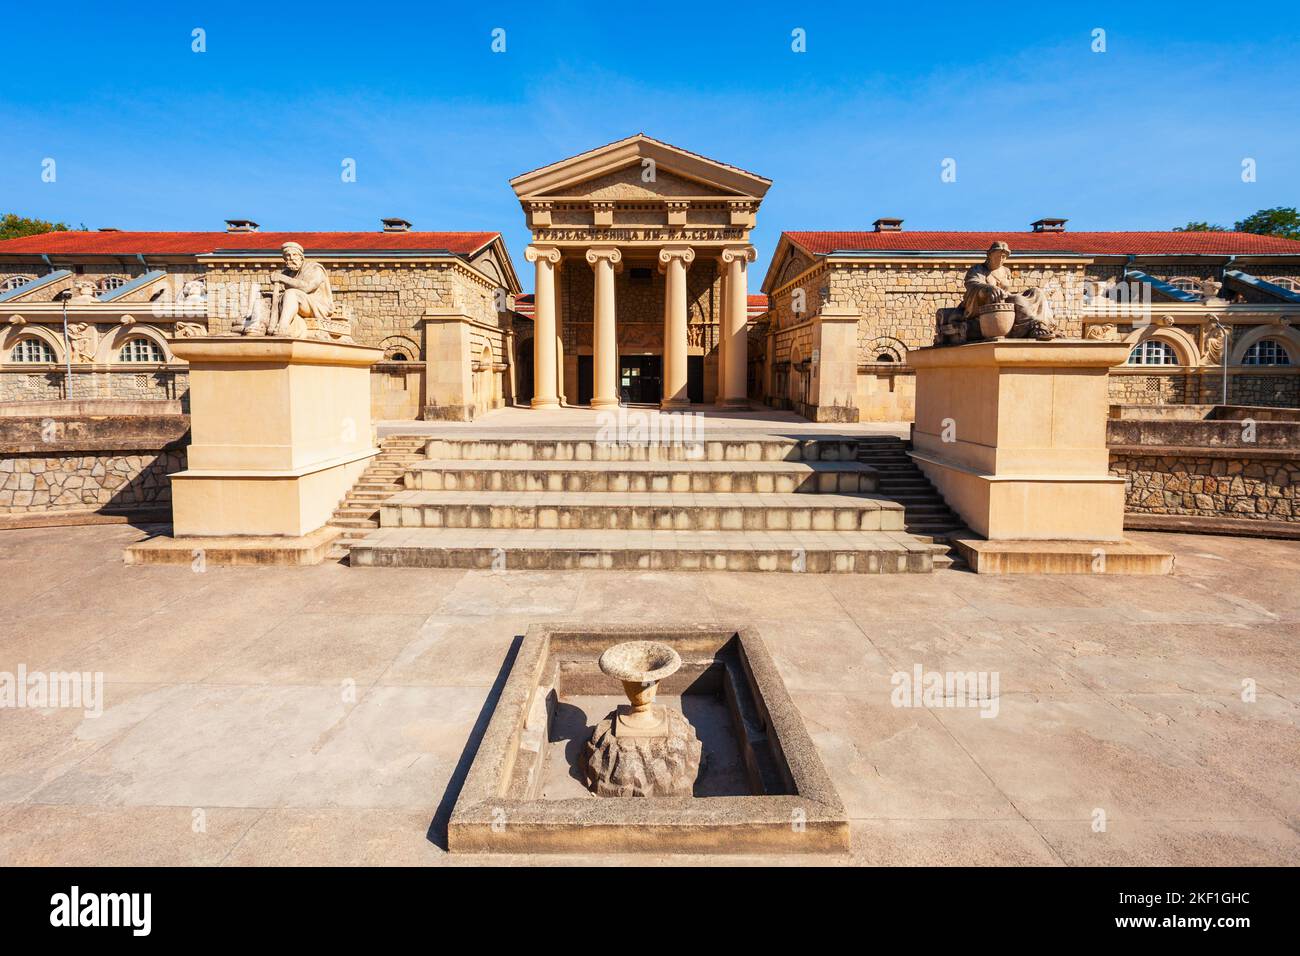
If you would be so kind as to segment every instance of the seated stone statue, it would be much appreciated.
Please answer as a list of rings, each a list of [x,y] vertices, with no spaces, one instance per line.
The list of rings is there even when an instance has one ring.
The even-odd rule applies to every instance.
[[[1056,334],[1057,327],[1045,293],[1039,288],[1031,287],[1019,293],[1011,291],[1011,273],[1005,262],[1010,252],[1006,242],[996,241],[988,248],[985,262],[971,267],[964,276],[965,294],[961,308],[967,320],[976,319],[981,309],[987,306],[1005,303],[1014,306],[1015,316],[1009,337],[1052,339]],[[973,325],[978,331],[978,320]]]
[[[267,315],[259,294],[255,289],[252,305],[242,330],[244,335],[267,335],[300,338],[308,337],[312,326],[319,326],[329,320],[334,306],[332,292],[326,270],[317,262],[306,260],[303,247],[295,242],[287,242],[281,247],[285,268],[272,276],[273,291],[271,312]]]

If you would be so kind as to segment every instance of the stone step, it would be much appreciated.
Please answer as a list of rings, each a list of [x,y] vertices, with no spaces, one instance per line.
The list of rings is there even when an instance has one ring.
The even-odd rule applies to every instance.
[[[333,516],[337,518],[374,518],[378,515],[379,511],[373,504],[369,505],[357,505],[353,503],[345,501],[342,506],[333,512]]]
[[[350,559],[352,566],[474,568],[497,570],[704,570],[869,573],[930,572],[935,564],[932,547],[898,531],[808,532],[702,532],[656,531],[380,528],[351,548]]]
[[[607,441],[595,439],[431,439],[426,448],[427,458],[440,460],[576,462],[593,461],[623,462],[646,461],[665,462],[688,461],[721,462],[808,461],[856,461],[857,445],[855,441],[835,439],[790,439],[765,437],[758,439],[703,439],[669,444]]]
[[[472,461],[436,460],[419,463],[408,472],[406,483],[411,489],[431,491],[519,491],[630,492],[839,493],[862,493],[876,490],[876,471],[869,466],[853,461],[695,461],[691,462],[655,461],[591,462],[579,461]]]
[[[334,527],[351,528],[360,528],[373,529],[379,527],[379,522],[372,518],[352,517],[335,517],[330,520],[329,524]]]
[[[903,530],[903,508],[890,500],[866,495],[835,494],[639,493],[622,493],[409,491],[394,495],[380,506],[380,526],[387,528],[601,529],[710,531],[727,530]]]

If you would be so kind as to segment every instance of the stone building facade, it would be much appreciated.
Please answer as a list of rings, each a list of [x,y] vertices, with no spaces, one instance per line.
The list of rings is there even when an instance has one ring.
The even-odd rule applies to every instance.
[[[623,403],[647,403],[673,410],[700,403],[747,407],[758,386],[750,372],[748,266],[756,257],[748,238],[770,180],[639,134],[520,175],[511,181],[533,236],[526,255],[536,268],[531,365],[525,372],[533,407],[553,407],[563,402],[600,408]]]
[[[383,230],[372,233],[263,233],[254,224],[234,220],[223,233],[60,232],[0,242],[0,401],[38,401],[55,399],[184,400],[188,390],[184,363],[174,359],[169,338],[235,333],[250,310],[253,294],[270,295],[269,277],[281,267],[280,246],[294,240],[327,270],[334,297],[334,317],[348,318],[355,342],[384,349],[385,359],[375,370],[376,417],[474,417],[512,398],[513,299],[522,290],[500,234],[415,232],[402,220],[387,220]],[[445,354],[451,328],[457,329],[455,357]],[[65,307],[69,331],[66,345],[63,332]],[[455,375],[445,374],[451,360],[457,365]]]
[[[62,232],[0,242],[0,401],[29,402],[57,399],[186,400],[188,381],[168,342],[176,337],[231,334],[248,313],[255,283],[267,297],[282,243],[293,239],[328,270],[338,313],[350,320],[355,341],[385,350],[371,377],[375,418],[468,420],[509,402],[538,406],[649,403],[672,409],[712,403],[739,409],[761,401],[823,421],[910,420],[914,413],[914,383],[907,352],[935,343],[941,318],[962,302],[965,274],[996,239],[1010,243],[1013,283],[1044,289],[1063,335],[1128,342],[1131,359],[1111,376],[1111,398],[1122,405],[1224,402],[1228,403],[1285,407],[1300,403],[1300,242],[1240,233],[1074,232],[1061,219],[1041,219],[1025,232],[910,232],[898,220],[878,219],[870,232],[783,232],[766,272],[761,295],[750,295],[751,234],[769,179],[639,134],[519,175],[510,182],[530,229],[534,292],[525,297],[499,232],[419,232],[392,218],[377,232],[273,233],[241,220],[216,233]]]
[[[1300,316],[1300,242],[1238,233],[1077,233],[1066,231],[1064,220],[1040,220],[1029,233],[904,232],[900,220],[881,220],[872,232],[784,232],[762,285],[769,298],[764,393],[769,403],[821,420],[910,420],[914,410],[914,384],[904,359],[908,350],[935,344],[942,311],[961,305],[965,274],[995,240],[1007,241],[1013,251],[1008,263],[1017,286],[1043,288],[1064,336],[1128,341],[1134,345],[1130,363],[1113,370],[1112,395],[1117,402],[1163,403],[1221,401],[1223,348],[1228,352],[1229,402],[1257,405],[1300,405],[1300,334],[1292,325]]]

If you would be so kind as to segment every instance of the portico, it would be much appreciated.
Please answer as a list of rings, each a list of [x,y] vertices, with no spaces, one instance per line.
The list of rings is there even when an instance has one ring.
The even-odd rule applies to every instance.
[[[748,268],[756,256],[748,238],[770,180],[639,134],[517,177],[510,182],[527,216],[533,239],[525,256],[536,267],[531,408],[554,408],[563,403],[605,408],[628,402],[654,401],[667,411],[707,403],[741,409],[749,406],[747,343]]]

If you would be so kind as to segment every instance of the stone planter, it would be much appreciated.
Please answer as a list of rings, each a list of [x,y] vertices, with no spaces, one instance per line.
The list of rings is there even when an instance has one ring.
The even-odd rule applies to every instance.
[[[1015,312],[1014,305],[1007,303],[997,303],[984,306],[977,311],[981,334],[986,339],[1005,337],[1009,334],[1014,324]]]

